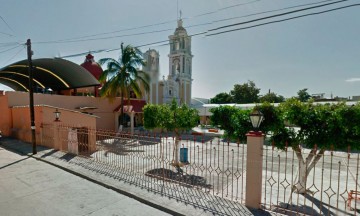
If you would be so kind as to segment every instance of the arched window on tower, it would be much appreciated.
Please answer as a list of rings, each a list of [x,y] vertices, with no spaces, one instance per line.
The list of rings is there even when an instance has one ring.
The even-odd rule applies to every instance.
[[[185,57],[183,57],[183,67],[181,68],[183,68],[182,72],[184,73],[185,71]]]
[[[185,49],[185,40],[183,36],[181,39],[181,49]]]
[[[176,49],[176,41],[174,39],[172,42],[172,50],[175,51]]]
[[[179,50],[179,41],[177,40],[175,40],[175,50]]]
[[[172,75],[174,75],[180,72],[180,67],[179,60],[177,59],[175,59],[172,64]]]

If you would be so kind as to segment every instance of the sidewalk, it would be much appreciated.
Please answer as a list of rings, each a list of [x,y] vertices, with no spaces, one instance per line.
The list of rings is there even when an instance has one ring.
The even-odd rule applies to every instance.
[[[21,155],[11,152],[0,147],[0,203],[1,215],[6,215],[10,216],[17,215],[28,215],[41,216],[50,215],[54,216],[75,215],[160,215],[168,215],[168,214],[132,199],[124,195],[120,194],[74,175],[25,155]]]
[[[108,174],[113,171],[107,169],[104,173],[99,172],[99,168],[104,169],[97,164],[92,163],[89,159],[42,147],[38,147],[38,154],[34,156],[31,155],[31,146],[20,141],[8,138],[3,138],[0,142],[0,146],[17,153],[17,154],[1,149],[0,154],[0,209],[4,209],[7,205],[9,213],[5,215],[22,215],[30,212],[34,215],[144,215],[166,215],[166,212],[172,215],[214,215],[212,213],[157,194],[117,179]],[[227,215],[277,215],[259,210],[250,210],[243,206],[239,209],[235,210],[225,206],[216,206],[214,207],[225,209]],[[11,208],[14,207],[19,206],[19,208]]]

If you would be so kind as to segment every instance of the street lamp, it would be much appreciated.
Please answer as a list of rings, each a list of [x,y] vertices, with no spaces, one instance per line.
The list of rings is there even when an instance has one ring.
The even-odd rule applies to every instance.
[[[250,113],[250,119],[253,127],[255,131],[258,131],[259,127],[260,127],[260,125],[264,119],[264,118],[263,114],[259,111],[255,109]]]
[[[60,113],[57,108],[55,112],[54,111],[55,118],[55,122],[59,122],[60,120],[61,111]]]

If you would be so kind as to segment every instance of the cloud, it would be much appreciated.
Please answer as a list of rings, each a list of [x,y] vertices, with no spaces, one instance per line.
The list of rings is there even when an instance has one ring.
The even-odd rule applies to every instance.
[[[351,78],[344,81],[348,82],[360,82],[360,78]]]

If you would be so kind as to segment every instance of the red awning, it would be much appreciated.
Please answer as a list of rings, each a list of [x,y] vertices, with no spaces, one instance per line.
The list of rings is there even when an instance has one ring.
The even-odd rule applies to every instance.
[[[130,105],[126,99],[124,102],[124,112],[126,113],[133,112],[138,113],[142,113],[143,111],[143,107],[146,105],[146,101],[144,100],[130,100]],[[120,112],[121,106],[120,104],[119,106],[114,109],[114,112]]]

